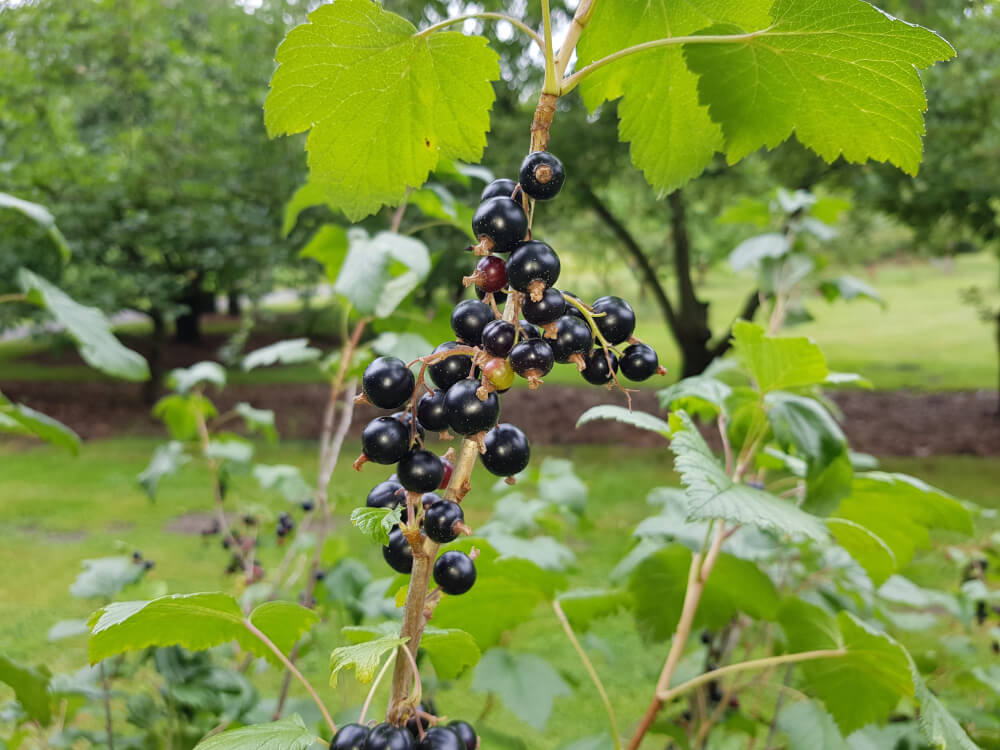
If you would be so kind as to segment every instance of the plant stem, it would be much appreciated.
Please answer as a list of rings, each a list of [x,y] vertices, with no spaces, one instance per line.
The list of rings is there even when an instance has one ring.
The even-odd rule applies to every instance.
[[[558,601],[554,599],[553,607],[567,637],[573,646],[596,688],[603,704],[609,720],[615,750],[621,750],[621,739],[615,715],[607,693],[592,663],[589,659],[575,635],[565,614]]]
[[[114,750],[114,744],[113,723],[111,709],[111,700],[110,681],[106,672],[103,660],[99,666],[102,688],[105,717],[105,723],[108,746],[108,750]]]
[[[556,69],[553,49],[550,6],[549,0],[541,0],[541,6],[544,34],[545,72],[542,93],[558,95],[561,87],[561,80]]]
[[[764,750],[769,750],[776,735],[778,727],[777,722],[786,693],[785,691],[780,691],[776,700],[775,707],[764,748]],[[792,665],[789,665],[786,669],[782,682],[783,685],[787,685],[792,673]]]
[[[21,302],[26,300],[26,295],[22,293],[12,293],[0,295],[0,304],[5,303],[17,302]]]
[[[304,687],[319,709],[323,717],[334,735],[337,731],[337,727],[324,704],[313,687],[292,662],[273,642],[270,638],[254,625],[248,618],[244,618],[242,622],[248,631],[260,640],[278,659],[285,667]]]
[[[382,667],[375,679],[363,705],[357,723],[363,725],[369,708],[378,686],[388,669],[395,659],[397,652],[393,652]]]
[[[589,22],[595,8],[596,0],[581,0],[555,60],[555,67],[558,78],[562,80],[573,52],[579,39]]]
[[[421,37],[451,26],[473,19],[480,19],[505,21],[527,34],[540,49],[544,50],[545,44],[541,36],[533,29],[518,19],[507,14],[494,12],[483,12],[461,15],[447,19],[420,31],[416,36]]]

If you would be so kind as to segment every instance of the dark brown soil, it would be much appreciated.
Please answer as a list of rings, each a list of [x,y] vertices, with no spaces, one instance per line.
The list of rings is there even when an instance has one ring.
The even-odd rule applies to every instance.
[[[833,392],[832,398],[844,413],[844,427],[854,450],[882,456],[923,456],[956,454],[986,456],[1000,456],[1000,421],[995,418],[997,392],[852,391]],[[162,426],[152,418],[141,401],[139,385],[115,383],[81,383],[5,382],[3,390],[7,396],[66,423],[85,438],[96,439],[125,434],[164,435]],[[589,407],[603,403],[624,404],[622,393],[596,389],[547,386],[537,392],[517,388],[503,397],[503,419],[519,425],[536,444],[555,444],[608,442],[650,447],[662,444],[661,437],[616,423],[602,422],[575,429],[576,419]],[[323,385],[231,385],[216,400],[221,411],[241,401],[276,411],[279,431],[286,438],[314,438],[319,432],[320,420],[328,389]],[[654,392],[641,391],[633,395],[634,409],[659,412]],[[359,407],[355,413],[354,436],[376,412],[373,408]]]

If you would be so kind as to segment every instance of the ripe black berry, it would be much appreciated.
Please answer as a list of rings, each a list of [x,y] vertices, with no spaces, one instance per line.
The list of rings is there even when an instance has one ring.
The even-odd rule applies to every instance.
[[[406,727],[415,741],[419,737],[421,729],[425,732],[430,727],[430,723],[428,719],[414,715],[409,718],[406,722]],[[425,710],[422,705],[418,705],[417,710],[421,711]]]
[[[514,344],[517,329],[512,323],[501,320],[493,320],[482,330],[482,348],[494,357],[506,358]]]
[[[637,382],[644,381],[657,372],[659,366],[657,353],[646,344],[632,344],[626,348],[620,361],[620,369],[622,374],[630,380]]]
[[[391,480],[386,480],[375,486],[368,494],[365,504],[369,507],[393,508],[406,501],[402,486],[399,482]]]
[[[493,244],[492,251],[503,253],[508,252],[523,239],[528,229],[527,218],[520,204],[508,197],[494,197],[482,202],[475,212],[472,223],[474,235],[480,240],[489,239]]]
[[[412,394],[415,384],[415,377],[403,361],[394,357],[379,357],[370,363],[365,370],[362,381],[363,392],[371,403],[379,408],[390,409],[398,409],[406,403]]]
[[[519,179],[521,187],[528,196],[537,200],[548,200],[554,198],[562,187],[565,177],[564,169],[560,160],[550,153],[545,151],[537,151],[528,154],[522,163],[519,174]]]
[[[528,294],[533,301],[540,300],[546,288],[553,286],[558,279],[561,266],[558,256],[550,246],[542,242],[531,240],[522,243],[514,250],[506,264],[507,282],[513,289]]]
[[[456,305],[451,316],[451,326],[457,337],[466,344],[472,346],[479,346],[484,327],[496,317],[489,305],[477,300],[464,300]]]
[[[503,305],[506,302],[508,295],[502,291],[498,291],[493,293],[494,302],[499,306]],[[478,299],[483,300],[487,293],[477,286],[475,292]]]
[[[527,339],[535,339],[541,337],[541,331],[534,325],[523,319],[519,321],[520,333],[520,337],[522,340]]]
[[[524,433],[514,425],[507,423],[500,423],[486,434],[484,441],[485,451],[481,456],[483,465],[493,474],[504,477],[513,476],[524,470],[530,461],[530,446]]]
[[[445,399],[445,404],[450,429],[459,435],[468,436],[489,430],[496,422],[499,416],[499,401],[495,393],[490,393],[485,400],[480,400],[476,392],[480,384],[476,379],[466,379],[457,383],[448,390]]]
[[[605,353],[604,348],[596,347],[585,358],[585,368],[581,374],[586,381],[595,385],[604,385],[612,380],[613,373],[617,373],[619,366],[618,357],[612,352]]]
[[[594,321],[598,329],[610,344],[619,344],[631,337],[634,331],[636,322],[635,314],[629,303],[619,297],[611,296],[604,296],[595,301],[592,307],[593,312],[601,315],[595,316]]]
[[[378,725],[371,730],[363,750],[414,750],[414,743],[412,737],[407,730],[384,723]]]
[[[415,450],[405,455],[399,462],[397,469],[399,481],[405,489],[415,492],[429,492],[438,488],[443,478],[444,468],[440,457],[426,450]]]
[[[425,431],[419,420],[417,421],[414,434],[413,421],[413,415],[410,410],[394,412],[391,416],[404,425],[412,439],[410,443],[415,442],[414,436],[422,442],[425,436]]]
[[[422,507],[426,510],[431,506],[442,501],[442,498],[434,492],[427,492],[422,495],[421,500]]]
[[[310,512],[314,509],[315,505],[312,500],[305,500],[300,503],[301,509],[305,512]]]
[[[399,573],[408,574],[412,572],[413,554],[409,542],[399,528],[394,528],[389,533],[389,544],[383,547],[383,557],[392,569]]]
[[[434,390],[423,395],[417,403],[417,417],[419,423],[432,432],[442,432],[448,429],[447,416],[444,404],[446,392],[442,390]]]
[[[514,180],[503,178],[495,180],[485,187],[481,195],[480,200],[482,202],[494,197],[504,197],[513,198],[517,185]]]
[[[408,428],[399,421],[391,417],[384,416],[373,419],[363,430],[362,439],[364,453],[370,461],[381,464],[390,464],[398,462],[409,450],[410,436]]]
[[[551,371],[555,361],[553,351],[549,343],[541,338],[534,338],[520,342],[512,348],[509,358],[514,371],[519,375],[526,378],[532,377],[539,378],[543,377]]]
[[[572,355],[589,352],[593,344],[593,339],[591,330],[587,323],[580,319],[569,315],[565,315],[558,320],[557,327],[557,337],[549,341],[556,362],[567,363]]]
[[[424,529],[426,534],[431,540],[443,544],[453,541],[458,535],[458,531],[453,528],[455,523],[464,522],[464,514],[460,505],[450,501],[442,501],[433,504],[427,509],[424,518]]]
[[[472,586],[476,579],[476,571],[473,561],[463,552],[452,550],[442,554],[434,564],[433,573],[434,580],[444,593],[452,595],[459,595],[467,592]]]
[[[481,289],[485,292],[493,293],[502,290],[506,285],[506,265],[501,257],[494,255],[489,255],[481,259],[477,264],[474,276],[477,288]]]
[[[528,322],[539,325],[545,325],[555,321],[566,312],[566,303],[560,290],[549,286],[544,292],[541,298],[537,301],[527,298],[523,301],[522,312]]]
[[[449,723],[447,726],[458,735],[464,744],[464,750],[477,750],[479,744],[479,740],[474,729],[468,722],[457,720]]]
[[[429,729],[421,740],[417,743],[417,750],[464,750],[464,743],[454,731],[447,727],[442,726]]]
[[[428,373],[434,383],[439,389],[448,390],[453,384],[468,377],[472,368],[472,357],[467,355],[451,355],[428,366]],[[458,346],[457,342],[445,342],[434,349],[434,354],[451,350]]]
[[[359,724],[346,724],[340,728],[330,743],[330,750],[362,750],[363,746],[369,735],[368,728]]]

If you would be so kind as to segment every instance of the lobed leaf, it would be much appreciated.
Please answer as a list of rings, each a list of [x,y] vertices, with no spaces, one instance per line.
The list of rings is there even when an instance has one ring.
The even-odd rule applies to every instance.
[[[385,546],[389,543],[389,532],[400,524],[403,505],[395,508],[374,507],[361,507],[353,509],[350,520],[357,528],[370,539],[378,544]]]
[[[805,337],[774,337],[766,335],[762,326],[744,321],[737,321],[733,327],[733,345],[737,355],[762,392],[800,387],[822,383],[828,375],[826,361],[818,346]]]
[[[367,683],[373,680],[381,662],[383,656],[406,643],[410,639],[387,635],[377,639],[350,646],[339,647],[333,650],[330,657],[330,687],[336,687],[339,672],[352,667],[359,682]]]
[[[183,444],[178,441],[172,441],[156,448],[146,469],[138,475],[137,479],[149,498],[154,501],[160,480],[164,477],[175,473],[182,466],[190,460],[189,456],[185,454]]]
[[[428,626],[424,630],[420,643],[420,649],[425,652],[430,660],[439,679],[455,679],[471,667],[477,664],[481,656],[480,649],[470,634],[458,629],[444,629]],[[351,643],[364,643],[382,636],[399,636],[399,623],[393,622],[372,626],[344,627],[341,632]]]
[[[582,414],[575,425],[579,427],[590,422],[600,420],[614,420],[637,428],[655,432],[667,438],[671,432],[669,424],[663,420],[651,414],[644,412],[638,412],[622,407],[614,405],[601,405],[592,407]]]
[[[255,350],[245,355],[241,364],[243,371],[249,371],[258,367],[279,364],[285,365],[313,361],[319,358],[321,354],[320,350],[309,346],[308,339],[303,338],[280,341]]]
[[[72,429],[55,419],[24,405],[11,402],[0,392],[0,432],[7,432],[17,434],[29,434],[67,451],[73,455],[78,455],[81,442],[80,438]]]
[[[473,692],[483,692],[497,695],[508,709],[526,723],[540,731],[545,727],[552,710],[555,697],[570,695],[572,691],[556,670],[545,660],[535,654],[517,653],[501,648],[492,648],[484,654],[475,670],[470,688]]]
[[[204,739],[195,746],[197,750],[306,750],[319,740],[306,726],[297,713],[278,721],[260,724],[255,724],[215,734]]]

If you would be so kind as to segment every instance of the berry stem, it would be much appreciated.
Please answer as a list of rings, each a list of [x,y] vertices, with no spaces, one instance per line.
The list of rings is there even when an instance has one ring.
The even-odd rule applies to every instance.
[[[375,679],[362,707],[357,723],[363,725],[369,708],[379,685],[381,681],[396,657],[397,652],[393,652],[382,667]]]

